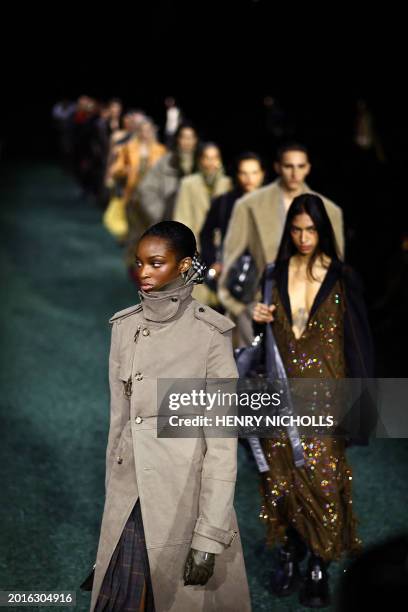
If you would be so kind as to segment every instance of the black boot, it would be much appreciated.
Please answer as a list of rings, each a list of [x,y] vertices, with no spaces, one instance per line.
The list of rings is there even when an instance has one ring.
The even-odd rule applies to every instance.
[[[271,581],[271,586],[273,593],[277,596],[282,597],[289,596],[297,590],[301,582],[301,576],[299,567],[299,563],[303,560],[307,552],[307,548],[294,528],[289,528],[286,533],[287,537],[287,543],[279,549],[279,556],[278,565],[274,571]]]
[[[298,533],[293,527],[289,527],[286,531],[289,546],[294,547],[295,552],[298,562],[301,562],[305,558],[308,551],[308,548]]]
[[[327,570],[327,566],[320,557],[313,554],[311,554],[308,563],[307,569],[299,595],[299,601],[303,606],[313,608],[321,608],[330,605],[329,576]]]
[[[272,575],[271,582],[271,589],[274,594],[279,597],[284,597],[293,594],[298,588],[301,582],[301,578],[298,561],[294,547],[290,546],[286,546],[279,549],[279,557],[278,564]]]

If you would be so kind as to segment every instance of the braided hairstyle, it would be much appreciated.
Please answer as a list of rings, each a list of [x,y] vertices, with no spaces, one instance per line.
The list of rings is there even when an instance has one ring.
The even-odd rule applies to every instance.
[[[163,221],[149,227],[143,234],[140,239],[141,240],[146,237],[158,237],[166,240],[171,250],[175,251],[177,262],[186,257],[191,257],[192,263],[190,268],[185,274],[185,280],[197,284],[203,283],[206,276],[207,267],[200,256],[197,250],[196,240],[194,234],[190,228],[184,224],[176,221]]]

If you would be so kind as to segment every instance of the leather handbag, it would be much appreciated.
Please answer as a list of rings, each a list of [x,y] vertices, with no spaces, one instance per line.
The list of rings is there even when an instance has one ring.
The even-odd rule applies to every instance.
[[[265,332],[262,332],[257,335],[252,343],[250,347],[241,347],[234,350],[234,355],[240,379],[258,379],[266,376],[265,340]],[[265,277],[263,296],[263,302],[268,304],[271,297],[273,284],[272,275],[273,268],[269,267],[270,272]],[[255,285],[254,292],[257,290]]]
[[[258,271],[254,259],[250,253],[244,252],[234,263],[229,270],[226,279],[226,287],[232,296],[239,301],[245,304],[249,304],[254,298],[258,283]]]

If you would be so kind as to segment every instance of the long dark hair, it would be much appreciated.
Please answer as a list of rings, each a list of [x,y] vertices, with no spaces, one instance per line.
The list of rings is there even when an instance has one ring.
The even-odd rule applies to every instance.
[[[192,122],[186,120],[179,124],[175,133],[174,133],[172,145],[170,150],[172,154],[170,162],[171,166],[177,169],[179,173],[180,177],[182,177],[183,173],[181,169],[179,152],[177,146],[178,140],[181,133],[184,129],[188,129],[192,130],[195,134],[197,138],[197,144],[195,150],[193,154],[193,164],[192,168],[191,173],[194,173],[198,171],[198,162],[200,145],[200,141],[198,133],[196,128]]]
[[[256,161],[259,165],[262,172],[264,172],[264,178],[262,183],[260,187],[265,184],[266,172],[265,165],[260,155],[252,151],[245,151],[235,158],[234,164],[233,179],[234,187],[238,192],[242,192],[242,189],[239,184],[238,175],[240,168],[241,163],[248,160]]]
[[[276,266],[289,261],[290,258],[298,252],[293,242],[291,235],[291,230],[293,219],[298,215],[304,213],[308,214],[311,218],[318,234],[319,239],[317,247],[309,260],[307,272],[314,279],[312,271],[315,260],[319,255],[323,254],[335,261],[339,261],[338,249],[332,225],[322,199],[318,195],[307,193],[295,197],[288,211],[281,241],[276,259]]]

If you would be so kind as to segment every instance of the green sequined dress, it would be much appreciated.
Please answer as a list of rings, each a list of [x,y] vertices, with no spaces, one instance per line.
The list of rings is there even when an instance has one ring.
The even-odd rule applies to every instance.
[[[263,500],[260,517],[267,523],[267,544],[285,543],[287,527],[295,528],[311,551],[328,561],[340,558],[343,553],[357,552],[361,547],[361,541],[356,534],[356,520],[352,507],[352,471],[346,460],[344,439],[339,437],[301,437],[305,460],[305,467],[295,468],[290,443],[283,431],[280,436],[263,440],[264,452],[270,467],[261,485]],[[287,309],[276,286],[273,290],[272,302],[277,306],[274,315],[273,331],[287,374],[288,378],[340,379],[345,377],[344,339],[344,311],[342,286],[338,280],[325,298],[312,313],[301,337],[297,340],[293,332]]]

